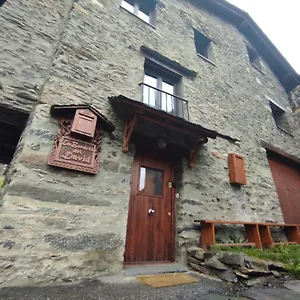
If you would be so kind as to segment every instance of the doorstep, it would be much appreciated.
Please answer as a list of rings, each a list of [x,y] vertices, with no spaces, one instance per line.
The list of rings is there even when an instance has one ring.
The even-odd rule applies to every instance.
[[[150,275],[154,274],[173,273],[179,273],[188,272],[189,270],[187,267],[178,263],[173,263],[167,264],[165,263],[163,264],[135,265],[129,266],[125,266],[123,271],[125,276],[129,276]]]

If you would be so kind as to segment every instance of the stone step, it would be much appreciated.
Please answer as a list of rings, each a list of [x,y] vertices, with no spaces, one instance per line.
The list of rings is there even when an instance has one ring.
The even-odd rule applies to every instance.
[[[156,264],[142,265],[126,266],[123,271],[125,276],[131,277],[129,276],[148,275],[154,274],[173,273],[179,273],[188,272],[189,270],[187,267],[182,265],[178,263],[169,263],[164,264]]]

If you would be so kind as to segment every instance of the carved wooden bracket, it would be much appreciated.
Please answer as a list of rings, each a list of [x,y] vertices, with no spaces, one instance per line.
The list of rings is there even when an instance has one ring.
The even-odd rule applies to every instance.
[[[125,153],[127,153],[128,152],[129,144],[134,128],[138,120],[138,117],[136,113],[135,115],[131,121],[126,121],[124,133],[123,142],[123,147],[122,151]]]
[[[190,148],[189,151],[189,166],[190,168],[194,168],[195,167],[195,163],[196,157],[198,153],[204,144],[208,142],[208,139],[206,138],[197,143],[195,146]]]

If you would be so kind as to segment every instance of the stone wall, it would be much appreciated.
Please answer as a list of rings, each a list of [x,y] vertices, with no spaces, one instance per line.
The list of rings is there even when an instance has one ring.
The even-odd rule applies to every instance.
[[[21,140],[11,168],[1,211],[2,250],[0,256],[5,268],[2,279],[7,284],[17,284],[22,279],[35,282],[48,282],[62,279],[67,281],[84,277],[118,272],[122,268],[130,187],[131,165],[134,155],[133,148],[128,155],[121,152],[122,137],[124,124],[117,119],[108,102],[108,97],[121,94],[139,101],[142,95],[138,85],[143,79],[144,57],[139,48],[144,45],[198,73],[195,79],[182,78],[182,96],[189,101],[191,121],[240,139],[239,143],[233,144],[222,139],[212,140],[200,151],[195,169],[188,169],[186,159],[178,162],[177,214],[176,227],[180,232],[177,236],[177,261],[185,261],[186,246],[197,244],[200,235],[198,230],[186,230],[194,227],[194,219],[212,218],[237,220],[282,221],[282,215],[265,151],[260,145],[262,139],[294,155],[300,155],[298,138],[287,135],[276,128],[269,104],[269,98],[286,108],[292,132],[295,128],[287,96],[267,65],[263,64],[261,73],[250,65],[245,44],[245,38],[232,26],[185,1],[177,0],[162,0],[158,8],[156,29],[121,8],[119,0],[83,0],[79,2],[67,1],[27,1],[25,5],[13,0],[0,9],[1,17],[12,15],[9,20],[19,20],[16,33],[22,40],[21,52],[7,57],[4,69],[5,75],[10,69],[16,76],[15,88],[11,88],[13,75],[2,76],[3,86],[12,96],[26,80],[26,66],[31,64],[35,66],[32,70],[34,80],[39,88],[39,100]],[[99,175],[94,176],[48,167],[47,161],[58,127],[57,120],[51,119],[49,113],[50,106],[54,104],[78,104],[83,102],[92,104],[110,119],[117,127],[113,135],[105,136],[102,147]],[[240,188],[230,186],[228,176],[227,155],[230,151],[245,155],[247,169],[248,185]],[[216,66],[201,59],[195,52],[193,26],[212,37],[215,42],[213,48]],[[31,40],[23,39],[24,27],[31,28]],[[12,105],[23,106],[21,99],[13,96]],[[17,44],[15,38],[11,38],[11,46],[1,45],[3,51]],[[22,61],[14,65],[14,56],[22,57]],[[5,91],[4,98],[9,99]]]
[[[0,9],[0,21],[1,25],[0,32],[0,103],[26,111],[30,111],[38,100],[39,95],[42,91],[46,79],[51,68],[54,55],[60,42],[61,36],[63,30],[72,6],[73,0],[26,1],[6,1]]]
[[[0,163],[0,190],[4,184],[5,180],[5,174],[7,169],[7,165],[5,164]]]
[[[293,109],[297,111],[297,113],[299,112],[300,102],[300,86],[299,86],[294,89],[294,90],[289,93],[289,97],[290,103]]]

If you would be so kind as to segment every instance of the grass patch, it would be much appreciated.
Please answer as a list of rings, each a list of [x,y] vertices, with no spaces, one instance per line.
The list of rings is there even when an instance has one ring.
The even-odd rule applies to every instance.
[[[262,250],[257,248],[237,247],[214,246],[213,249],[221,251],[234,252],[243,253],[249,256],[259,258],[266,260],[270,260],[284,263],[286,267],[287,271],[294,275],[295,277],[300,278],[300,245],[279,245],[274,247]]]

